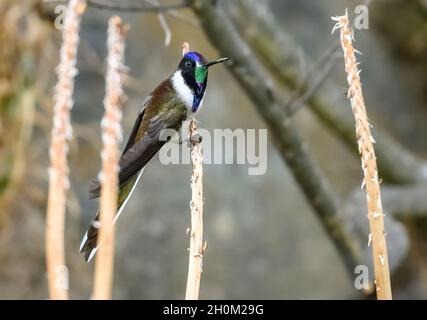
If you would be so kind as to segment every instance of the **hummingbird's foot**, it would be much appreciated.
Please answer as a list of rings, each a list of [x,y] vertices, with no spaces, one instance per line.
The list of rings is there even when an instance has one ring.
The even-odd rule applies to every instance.
[[[201,135],[197,133],[194,135],[193,135],[188,139],[182,140],[180,137],[179,142],[180,144],[184,141],[187,145],[188,148],[191,148],[191,145],[193,145],[197,143],[201,143],[202,141],[203,140]]]
[[[201,143],[202,141],[202,136],[199,134],[194,134],[196,135],[192,135],[190,138],[183,140],[180,138],[180,143],[182,144],[183,141],[185,142],[188,148],[191,148],[191,146],[197,143]]]
[[[190,138],[190,140],[193,144],[197,143],[201,143],[202,141],[202,136],[199,134],[194,134],[196,135],[192,135]]]

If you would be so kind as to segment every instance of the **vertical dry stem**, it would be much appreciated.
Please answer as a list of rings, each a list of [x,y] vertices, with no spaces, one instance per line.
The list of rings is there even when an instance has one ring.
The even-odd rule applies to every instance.
[[[203,262],[202,260],[204,251],[203,240],[203,158],[202,149],[197,131],[197,125],[196,120],[192,117],[189,127],[189,137],[191,145],[191,151],[190,151],[192,167],[191,185],[192,193],[192,198],[190,203],[191,215],[190,243],[189,254],[189,261],[185,300],[197,300],[199,296],[199,291]],[[184,42],[182,46],[182,54],[185,55],[191,50],[188,42]]]
[[[356,136],[364,174],[364,178],[362,186],[366,187],[367,196],[368,216],[371,234],[373,253],[373,260],[375,272],[375,278],[377,294],[377,298],[383,300],[392,299],[388,260],[387,249],[385,237],[383,213],[377,166],[373,143],[375,142],[371,134],[363,96],[357,63],[355,56],[356,50],[352,46],[353,35],[347,13],[343,16],[333,18],[337,23],[332,30],[340,29],[340,37],[341,43],[344,53],[345,69],[349,86],[348,96],[351,102],[352,110],[355,118]]]
[[[190,300],[194,300],[198,299],[203,262],[202,260],[205,249],[203,243],[203,159],[202,148],[201,146],[200,139],[195,138],[198,137],[196,120],[192,117],[190,124],[189,131],[191,146],[192,175],[191,179],[192,199],[190,203],[191,213],[190,247],[189,250],[189,265],[187,282],[185,299]]]
[[[183,56],[189,52],[190,51],[190,47],[188,42],[184,42],[182,45],[182,52]]]
[[[70,122],[70,113],[73,103],[74,78],[77,73],[76,64],[76,57],[79,40],[78,34],[81,16],[87,3],[81,0],[70,0],[65,21],[65,27],[62,34],[62,45],[60,51],[60,61],[57,69],[58,79],[54,95],[53,124],[51,142],[49,153],[50,157],[49,180],[49,190],[47,207],[46,230],[46,236],[45,240],[46,252],[47,275],[50,299],[68,299],[68,279],[64,279],[67,275],[65,265],[64,242],[64,234],[66,191],[69,187],[67,157],[68,149],[67,141],[72,137],[72,128]]]
[[[109,21],[107,45],[108,49],[106,84],[106,95],[104,100],[105,112],[101,124],[102,131],[103,149],[101,153],[102,163],[102,170],[99,178],[101,183],[100,214],[100,227],[98,240],[98,244],[102,244],[97,255],[95,266],[95,279],[93,293],[93,299],[111,299],[114,263],[114,217],[117,211],[118,185],[118,180],[119,144],[122,138],[121,122],[122,114],[121,107],[125,99],[125,97],[122,87],[122,77],[124,69],[124,49],[125,47],[124,38],[128,28],[118,16],[113,16]]]
[[[203,238],[203,158],[202,149],[197,131],[197,125],[196,120],[192,117],[189,127],[189,135],[191,146],[191,151],[190,151],[192,167],[191,185],[192,193],[192,198],[190,203],[191,215],[190,243],[189,254],[189,261],[187,282],[185,300],[198,300],[203,261],[202,260],[204,251]],[[190,50],[189,43],[185,41],[182,46],[182,51],[183,55],[187,54]]]

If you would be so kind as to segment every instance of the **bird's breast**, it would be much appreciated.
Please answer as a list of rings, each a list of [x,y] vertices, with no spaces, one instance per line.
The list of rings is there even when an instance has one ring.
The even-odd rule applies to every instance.
[[[171,79],[172,83],[172,85],[177,94],[177,95],[182,101],[185,105],[187,108],[191,109],[193,105],[194,97],[193,91],[191,89],[185,82],[185,81],[180,71],[178,69],[173,75]]]

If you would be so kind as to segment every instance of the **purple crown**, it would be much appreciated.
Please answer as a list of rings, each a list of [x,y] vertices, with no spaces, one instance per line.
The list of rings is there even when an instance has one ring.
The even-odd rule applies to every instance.
[[[207,63],[207,61],[200,53],[193,51],[191,51],[186,54],[185,54],[184,58],[189,58],[201,64],[203,64]]]

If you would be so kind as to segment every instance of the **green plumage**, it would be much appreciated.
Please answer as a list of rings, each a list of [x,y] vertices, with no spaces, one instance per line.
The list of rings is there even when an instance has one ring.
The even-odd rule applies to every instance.
[[[204,83],[205,80],[207,76],[208,72],[208,68],[204,66],[197,66],[195,69],[195,78],[197,83]]]

